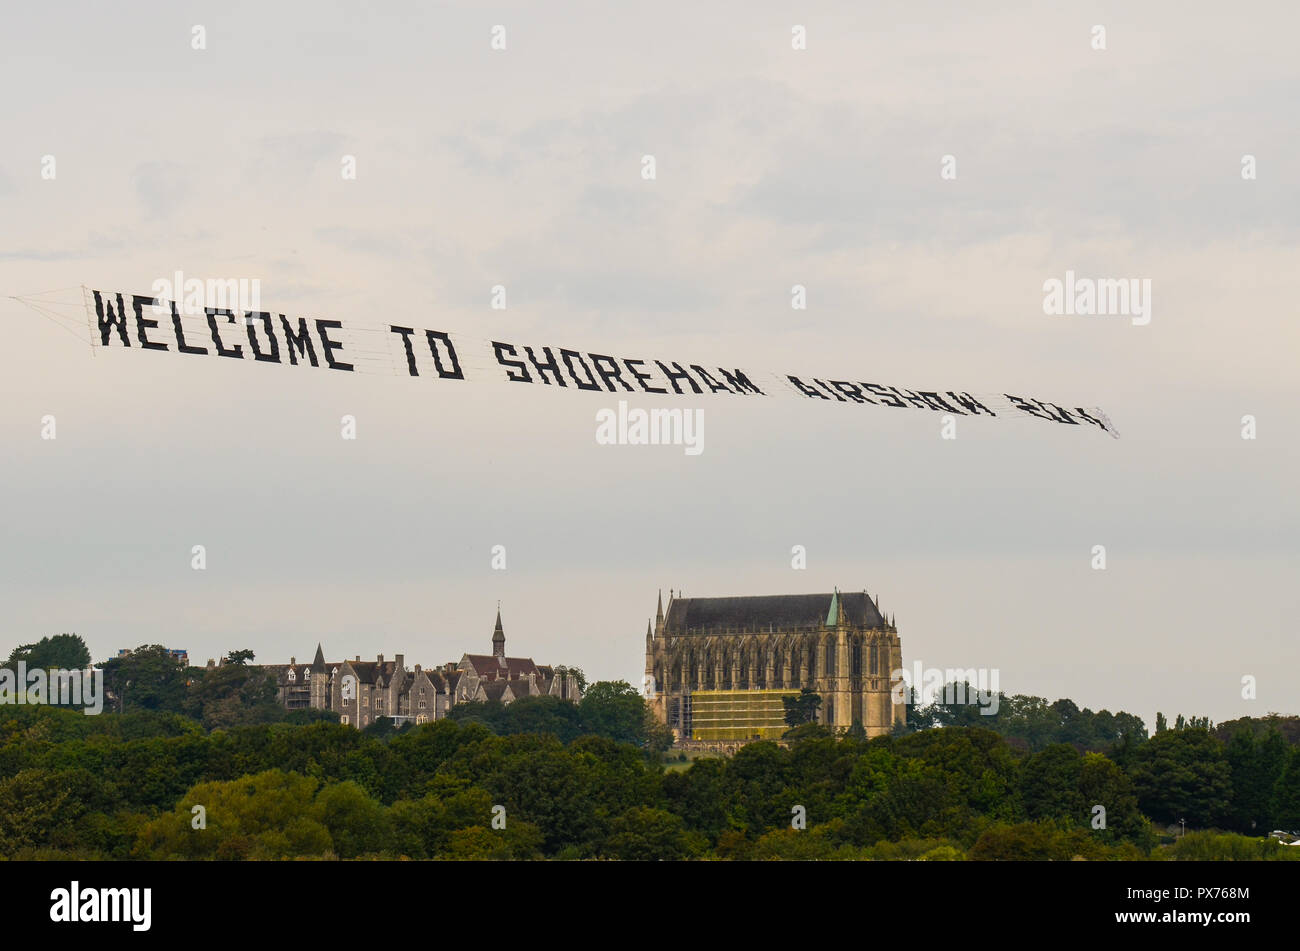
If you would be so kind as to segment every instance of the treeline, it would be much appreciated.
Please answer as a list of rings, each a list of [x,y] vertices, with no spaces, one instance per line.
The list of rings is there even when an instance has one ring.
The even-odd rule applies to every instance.
[[[1113,714],[1106,710],[1095,712],[1087,708],[1081,709],[1070,699],[1061,699],[1051,702],[1041,697],[997,694],[997,704],[990,703],[983,707],[974,702],[975,688],[967,684],[948,684],[933,704],[908,707],[907,728],[913,730],[950,726],[967,726],[993,730],[1014,745],[1037,752],[1052,744],[1065,743],[1085,750],[1103,751],[1127,739],[1138,742],[1145,740],[1148,734],[1144,721],[1136,715],[1124,712]]]
[[[360,731],[334,723],[250,725],[209,732],[178,714],[145,712],[93,717],[48,706],[0,709],[0,854],[16,858],[259,859],[334,857],[637,859],[720,858],[1132,859],[1174,857],[1300,858],[1300,850],[1262,839],[1267,829],[1300,827],[1300,753],[1272,730],[1256,736],[1243,728],[1226,745],[1204,729],[1171,730],[1101,755],[1060,743],[1029,753],[990,731],[971,727],[936,728],[898,737],[833,737],[814,724],[793,731],[786,746],[756,741],[729,758],[698,759],[684,770],[666,769],[661,756],[640,743],[532,732],[497,735],[487,723],[502,710],[395,731]],[[1172,844],[1157,826],[1181,820],[1197,832]],[[535,697],[542,715],[566,720],[575,714],[544,709],[571,702]],[[637,695],[622,683],[603,691],[618,699]]]

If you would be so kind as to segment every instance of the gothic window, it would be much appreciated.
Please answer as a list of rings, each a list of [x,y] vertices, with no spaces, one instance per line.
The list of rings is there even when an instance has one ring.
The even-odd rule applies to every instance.
[[[870,651],[870,671],[872,675],[878,675],[880,672],[879,644],[872,643]]]

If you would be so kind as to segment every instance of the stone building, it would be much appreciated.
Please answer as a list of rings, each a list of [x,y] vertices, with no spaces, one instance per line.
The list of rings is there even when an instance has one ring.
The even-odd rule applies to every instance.
[[[288,709],[320,709],[338,712],[341,722],[363,728],[383,716],[392,719],[399,726],[407,722],[419,724],[445,717],[455,703],[495,700],[507,703],[525,696],[552,695],[576,701],[582,699],[575,675],[565,669],[535,664],[531,658],[507,657],[501,616],[498,610],[490,654],[464,654],[459,663],[445,663],[440,667],[407,669],[402,653],[387,661],[381,653],[375,661],[362,661],[359,654],[352,660],[327,663],[319,643],[313,663],[299,665],[294,657],[288,665],[268,665],[264,668],[276,678],[279,702]]]
[[[656,715],[680,738],[698,740],[739,740],[780,736],[786,728],[781,697],[796,695],[805,686],[823,698],[817,720],[841,732],[859,722],[869,736],[886,734],[905,719],[905,706],[893,704],[891,672],[902,669],[901,643],[893,619],[887,620],[865,591],[845,593],[837,590],[823,594],[704,598],[671,597],[665,611],[661,593],[653,627],[647,626],[645,671],[648,695]]]

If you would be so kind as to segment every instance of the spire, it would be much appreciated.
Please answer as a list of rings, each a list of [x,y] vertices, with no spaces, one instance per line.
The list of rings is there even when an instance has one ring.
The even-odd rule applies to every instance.
[[[840,606],[838,588],[835,588],[826,619],[825,623],[827,627],[832,627],[837,626],[840,622]]]
[[[505,654],[505,637],[502,624],[500,609],[500,602],[498,602],[498,607],[494,632],[492,637],[493,653],[494,657],[504,658]]]
[[[646,647],[648,654],[652,649],[652,644],[653,638],[650,619],[647,619]]]
[[[663,612],[662,591],[660,588],[658,595],[658,604],[656,617],[656,621],[662,622],[663,618]]]
[[[325,672],[325,664],[323,652],[321,644],[318,641],[318,645],[314,660],[311,668],[313,672]]]

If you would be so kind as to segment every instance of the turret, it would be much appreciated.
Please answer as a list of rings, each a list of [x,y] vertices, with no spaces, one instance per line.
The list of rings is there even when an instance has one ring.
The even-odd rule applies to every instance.
[[[503,664],[505,656],[505,636],[503,630],[499,602],[494,631],[492,636],[493,656],[499,658]]]

